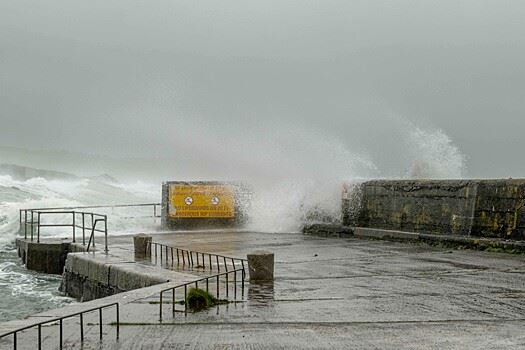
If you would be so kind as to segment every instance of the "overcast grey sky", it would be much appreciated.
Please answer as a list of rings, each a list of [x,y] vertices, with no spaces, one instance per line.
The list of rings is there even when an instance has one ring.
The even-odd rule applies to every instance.
[[[315,164],[300,171],[315,171],[348,157],[374,176],[403,175],[419,152],[425,158],[426,141],[442,131],[466,158],[465,177],[524,177],[523,138],[525,131],[525,1],[425,1],[421,0],[267,1],[135,1],[129,0],[49,1],[1,0],[0,9],[0,146],[80,152],[120,157],[169,158],[186,165],[205,162],[209,168],[238,165],[255,172],[290,164],[289,172],[307,161]],[[406,133],[407,128],[424,130],[417,142]],[[440,155],[442,163],[449,156],[446,150]],[[351,171],[342,166],[337,172]]]

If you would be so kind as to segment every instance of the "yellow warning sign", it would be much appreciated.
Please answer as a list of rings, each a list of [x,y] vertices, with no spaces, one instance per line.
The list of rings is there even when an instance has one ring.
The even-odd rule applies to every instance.
[[[223,185],[195,184],[187,183],[185,184],[171,184],[169,190],[170,203],[169,212],[169,216],[173,218],[235,218],[235,200],[233,188],[229,185]]]

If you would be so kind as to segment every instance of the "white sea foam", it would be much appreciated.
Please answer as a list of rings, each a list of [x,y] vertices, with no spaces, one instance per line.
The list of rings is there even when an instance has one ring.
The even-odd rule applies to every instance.
[[[0,176],[0,247],[10,243],[14,240],[19,227],[19,209],[26,208],[69,207],[92,205],[103,205],[152,202],[159,202],[158,189],[153,191],[153,186],[144,184],[136,185],[137,191],[134,185],[121,185],[109,184],[91,179],[67,180],[47,180],[43,178],[34,178],[24,181],[16,180],[9,176]],[[108,221],[110,234],[132,233],[136,230],[145,229],[154,230],[158,228],[158,223],[149,218],[132,219],[136,216],[144,217],[153,214],[152,208],[141,208],[123,209],[86,209],[86,211],[109,215]],[[59,228],[43,228],[41,232],[43,236],[67,236],[71,234],[69,229]],[[56,223],[60,222],[69,223],[73,220],[69,214],[42,218],[42,220],[51,220]]]
[[[96,179],[88,179],[50,180],[43,178],[37,178],[18,180],[4,174],[0,179],[0,296],[0,321],[24,317],[30,314],[56,307],[72,301],[72,299],[61,296],[57,289],[61,277],[36,273],[26,270],[17,256],[14,246],[14,241],[19,229],[19,209],[24,208],[66,207],[107,204],[158,202],[160,187],[142,183],[132,184],[114,184]],[[153,213],[152,208],[139,208],[123,209],[84,209],[95,212],[108,215],[109,234],[114,235],[137,232],[139,230],[157,230],[160,224],[150,217]],[[42,228],[41,235],[45,237],[71,237],[71,228]],[[52,217],[55,223],[71,223],[71,215],[57,215]],[[141,218],[132,218],[137,216],[144,216]],[[20,299],[25,302],[20,304]]]
[[[407,123],[406,133],[407,155],[411,161],[411,166],[408,172],[408,176],[412,178],[454,179],[464,177],[466,169],[466,157],[443,130],[437,129],[423,129],[411,123]]]

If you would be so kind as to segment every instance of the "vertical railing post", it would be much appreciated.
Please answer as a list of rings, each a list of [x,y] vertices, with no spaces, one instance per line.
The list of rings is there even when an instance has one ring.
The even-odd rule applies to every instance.
[[[99,308],[99,338],[101,341],[103,337],[103,333],[102,316],[102,308]]]
[[[225,282],[226,298],[230,297],[229,296],[229,273],[227,265],[226,259],[224,256],[223,260],[224,259],[225,268],[226,272],[225,277]]]
[[[59,322],[59,349],[62,350],[63,346],[63,319],[60,319]]]
[[[116,307],[116,324],[117,328],[116,337],[117,341],[119,339],[120,323],[120,318],[119,305],[117,302]]]
[[[234,277],[234,300],[237,300],[237,270],[235,270],[233,271]]]
[[[85,212],[82,212],[82,238],[83,246],[85,246]]]
[[[175,311],[175,288],[173,288],[172,291],[172,313],[174,317]]]
[[[72,211],[72,220],[73,234],[73,238],[72,242],[75,243],[76,241],[76,218],[75,211]]]
[[[42,328],[41,324],[38,324],[38,350],[41,350],[42,348]]]
[[[243,268],[241,276],[242,280],[241,285],[242,290],[241,291],[242,294],[241,295],[242,299],[244,299],[244,292],[245,276],[245,272],[244,268]]]
[[[94,248],[95,246],[95,241],[96,227],[98,223],[99,221],[100,223],[100,219],[95,219],[92,230],[93,246]]]
[[[24,210],[24,237],[27,241],[27,210]]]
[[[94,224],[94,213],[90,213],[91,217],[91,227],[93,230]]]
[[[40,214],[42,213],[38,212],[37,215],[37,243],[40,243]]]
[[[34,231],[33,227],[34,221],[33,223],[34,219],[34,213],[32,209],[31,212],[31,226],[30,224],[31,229],[31,233],[30,238],[31,236],[31,241],[33,241],[33,231]]]
[[[184,287],[184,310],[186,316],[187,314],[187,305],[188,307],[187,298],[187,284],[185,284]]]
[[[159,311],[159,315],[160,321],[162,321],[162,317],[163,301],[163,291],[161,291],[160,294],[160,298]]]
[[[84,334],[83,319],[83,315],[84,314],[80,313],[80,329],[81,343],[85,342],[84,341]]]
[[[108,236],[107,219],[107,215],[104,215],[104,222],[105,240],[105,254],[108,254]]]

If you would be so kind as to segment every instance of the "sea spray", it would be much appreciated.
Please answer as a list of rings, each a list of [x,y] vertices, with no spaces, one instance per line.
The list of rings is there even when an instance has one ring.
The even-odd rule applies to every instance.
[[[41,177],[26,179],[16,179],[9,175],[0,175],[0,296],[0,321],[22,318],[28,315],[61,306],[72,301],[72,299],[61,296],[58,291],[60,276],[42,274],[26,270],[17,255],[14,242],[19,230],[19,208],[68,207],[91,205],[125,203],[158,202],[160,186],[140,183],[134,184],[111,184],[95,179],[78,178],[60,179],[48,179]],[[123,209],[96,209],[95,212],[109,215],[109,227],[111,235],[130,233],[143,229],[151,231],[156,230],[160,225],[151,218],[152,212],[145,212],[146,209],[135,209],[131,212]],[[40,231],[43,237],[71,237],[71,231],[63,228],[47,228]],[[72,217],[66,215],[52,218],[56,221],[70,222]],[[139,219],[130,218],[137,215],[144,217]],[[20,303],[21,297],[24,302]]]
[[[466,170],[466,157],[443,130],[437,129],[423,129],[411,123],[407,123],[406,134],[405,140],[410,166],[407,176],[412,178],[451,179],[463,178]]]

